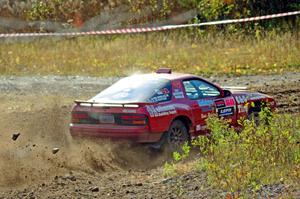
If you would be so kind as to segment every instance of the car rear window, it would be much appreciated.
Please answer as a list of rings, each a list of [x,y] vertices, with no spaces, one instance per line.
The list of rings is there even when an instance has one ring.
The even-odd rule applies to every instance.
[[[143,102],[160,102],[167,101],[171,99],[171,84],[170,80],[158,77],[151,75],[132,75],[134,76],[127,77],[120,80],[97,95],[90,100],[103,103],[122,103]]]

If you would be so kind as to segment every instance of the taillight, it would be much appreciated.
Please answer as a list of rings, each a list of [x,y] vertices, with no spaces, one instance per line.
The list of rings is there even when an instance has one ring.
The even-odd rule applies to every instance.
[[[87,113],[85,112],[72,112],[72,121],[70,122],[75,123],[80,123],[81,120],[88,119],[89,117]]]
[[[120,120],[119,120],[121,125],[146,125],[148,122],[147,116],[146,115],[138,114],[133,114],[129,115],[120,115]]]
[[[73,113],[72,111],[72,116],[71,123],[78,124],[110,124],[139,126],[146,125],[148,124],[148,119],[146,115],[140,114],[117,114],[99,113],[95,113],[78,111],[74,111]]]

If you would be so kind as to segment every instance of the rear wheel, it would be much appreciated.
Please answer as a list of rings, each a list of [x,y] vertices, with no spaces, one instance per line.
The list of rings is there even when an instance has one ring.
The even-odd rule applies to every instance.
[[[188,129],[186,126],[183,122],[179,120],[176,120],[172,122],[167,133],[166,139],[166,143],[168,150],[172,151],[176,151],[180,150],[182,145],[186,142],[189,141],[189,136]]]

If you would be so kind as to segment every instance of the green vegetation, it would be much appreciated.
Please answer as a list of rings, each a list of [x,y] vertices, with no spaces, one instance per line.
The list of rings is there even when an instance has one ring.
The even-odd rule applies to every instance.
[[[72,0],[55,0],[51,1],[45,0],[37,0],[33,1],[24,1],[28,4],[23,9],[16,13],[19,17],[31,20],[46,20],[66,22],[69,20],[75,20],[79,17],[83,22],[91,18],[91,17],[99,15],[108,10],[112,10],[118,7],[122,7],[131,14],[131,17],[122,21],[123,25],[132,24],[138,24],[151,23],[167,19],[181,12],[188,10],[195,10],[198,14],[197,19],[201,21],[233,18],[237,18],[285,12],[296,10],[300,8],[300,5],[297,0],[268,1],[254,0],[171,0],[112,0],[104,1]],[[271,28],[278,27],[286,19],[273,21],[271,20],[261,24],[265,28]]]
[[[300,137],[300,116],[272,114],[266,108],[260,115],[260,125],[256,126],[254,121],[245,120],[241,122],[244,128],[240,133],[229,127],[226,121],[220,119],[214,116],[208,119],[208,126],[212,133],[210,137],[202,136],[193,141],[193,145],[199,148],[202,154],[193,167],[206,172],[208,181],[211,185],[239,196],[248,196],[250,190],[254,192],[260,190],[263,185],[267,185],[281,183],[293,186],[299,184],[300,172],[300,149],[299,145]],[[180,170],[180,164],[165,164],[165,175],[176,175],[176,171]],[[186,157],[185,152],[183,156]]]
[[[182,147],[182,151],[180,152],[173,152],[173,158],[175,162],[171,163],[165,162],[164,167],[164,176],[175,176],[178,172],[176,165],[176,163],[178,163],[185,160],[189,157],[191,147],[190,147],[188,143],[185,143]]]
[[[127,75],[138,71],[145,72],[151,72],[160,67],[169,67],[178,72],[191,73],[207,76],[212,74],[217,75],[235,75],[277,73],[282,73],[290,71],[300,71],[300,41],[293,33],[259,32],[255,35],[233,34],[224,34],[226,33],[195,35],[193,38],[194,30],[189,32],[177,30],[170,32],[164,32],[141,35],[112,36],[108,37],[94,37],[59,39],[51,39],[47,38],[31,41],[23,41],[1,42],[0,47],[0,74],[5,75],[34,75],[38,74],[45,75],[49,74],[64,75],[120,76]]]
[[[169,67],[179,72],[185,72],[207,76],[212,74],[217,75],[221,74],[236,75],[281,73],[287,72],[300,71],[300,53],[299,28],[300,16],[292,16],[283,18],[238,24],[220,25],[143,34],[114,36],[102,36],[82,38],[59,38],[29,39],[25,41],[12,40],[0,43],[0,75],[34,75],[38,74],[69,75],[114,76],[127,75],[138,71],[145,72],[151,72],[160,67]],[[150,24],[158,22],[165,23],[189,23],[254,16],[299,10],[300,6],[297,0],[286,1],[230,0],[176,0],[119,0],[97,1],[75,0],[43,0],[25,1],[17,0],[12,3],[11,9],[0,9],[0,16],[36,21],[37,20],[62,22],[67,29],[74,27],[79,28],[92,18],[98,16],[97,21],[92,27],[100,28],[104,25],[110,28],[110,24],[114,24],[113,28]],[[5,31],[17,32],[48,32],[47,27],[43,25],[34,27],[29,26],[22,29],[5,29]],[[190,17],[180,19],[175,16],[189,11],[193,11]]]

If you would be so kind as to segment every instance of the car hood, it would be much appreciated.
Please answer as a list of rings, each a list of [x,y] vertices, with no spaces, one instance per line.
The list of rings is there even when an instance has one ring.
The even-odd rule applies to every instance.
[[[233,96],[248,96],[252,97],[254,96],[264,98],[272,98],[272,97],[266,94],[261,92],[253,91],[250,90],[246,87],[227,87],[225,86],[221,88],[228,90],[232,93]]]
[[[255,101],[259,101],[262,100],[267,102],[268,101],[274,101],[274,98],[266,94],[260,92],[246,91],[242,91],[230,90],[232,94],[232,95],[236,100],[238,104],[243,104],[247,102]]]

